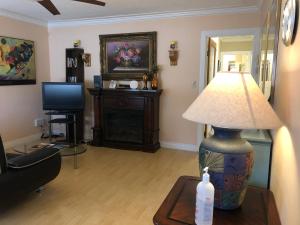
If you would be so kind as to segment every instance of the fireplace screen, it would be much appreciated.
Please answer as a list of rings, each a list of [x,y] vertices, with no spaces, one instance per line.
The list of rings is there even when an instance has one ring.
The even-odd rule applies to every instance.
[[[104,118],[105,132],[104,137],[106,141],[123,142],[143,144],[143,139],[144,133],[143,135],[144,125],[144,111],[138,110],[115,110],[111,109],[104,112]]]

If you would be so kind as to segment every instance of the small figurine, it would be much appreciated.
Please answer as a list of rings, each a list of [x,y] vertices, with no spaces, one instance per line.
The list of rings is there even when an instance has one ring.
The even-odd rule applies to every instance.
[[[154,66],[153,69],[153,77],[151,83],[151,89],[156,90],[158,89],[158,70],[159,70],[158,66]]]
[[[148,90],[147,86],[148,76],[146,72],[143,76],[143,81],[144,85],[143,90]]]

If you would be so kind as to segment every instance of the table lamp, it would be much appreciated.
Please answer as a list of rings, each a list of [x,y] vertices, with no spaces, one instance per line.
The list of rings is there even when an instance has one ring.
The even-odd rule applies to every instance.
[[[247,190],[248,180],[251,174],[253,165],[253,148],[250,143],[240,137],[240,132],[244,129],[272,129],[280,127],[281,123],[277,116],[250,74],[232,73],[218,73],[197,98],[189,107],[183,115],[185,119],[204,124],[212,125],[214,133],[211,137],[203,139],[199,149],[200,174],[203,167],[209,167],[209,173],[213,184],[215,188],[215,196],[214,207],[222,209],[237,209],[242,203]]]

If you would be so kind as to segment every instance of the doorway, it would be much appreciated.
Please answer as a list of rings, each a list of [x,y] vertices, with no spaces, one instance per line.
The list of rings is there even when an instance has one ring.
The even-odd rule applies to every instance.
[[[254,39],[254,35],[244,35],[242,36],[234,36],[212,37],[208,37],[207,54],[207,66],[206,70],[207,72],[206,85],[213,79],[214,75],[218,72],[238,72],[249,73],[253,74],[252,69],[253,51]]]
[[[254,37],[253,35],[243,35],[241,36],[234,36],[212,37],[208,37],[207,54],[207,71],[206,86],[212,80],[217,72],[238,72],[251,73],[252,57],[253,53]],[[210,125],[205,125],[204,130],[204,137],[208,137],[212,135],[213,131]]]
[[[207,81],[208,81],[212,80],[215,74],[218,69],[215,68],[219,66],[215,63],[218,62],[218,58],[219,58],[217,54],[217,49],[219,53],[219,44],[217,47],[218,40],[217,40],[214,38],[210,38],[208,39],[208,43],[207,50],[208,48],[207,58],[208,56],[207,63],[208,61],[207,70]]]
[[[202,32],[201,37],[200,67],[199,88],[199,94],[213,78],[217,72],[246,72],[251,73],[255,80],[258,81],[258,66],[260,43],[260,32],[259,28],[252,28],[248,29],[225,30],[207,31]],[[204,137],[208,136],[211,129],[209,127],[199,124],[197,131],[197,145],[199,146]]]

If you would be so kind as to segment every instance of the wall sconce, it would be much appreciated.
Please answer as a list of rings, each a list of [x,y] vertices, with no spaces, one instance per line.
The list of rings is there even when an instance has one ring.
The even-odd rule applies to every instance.
[[[177,45],[177,41],[172,41],[170,45],[169,55],[170,63],[171,66],[175,66],[177,65],[178,55]]]
[[[82,59],[85,65],[85,66],[90,67],[91,65],[91,54],[89,53],[85,53],[82,55]]]

